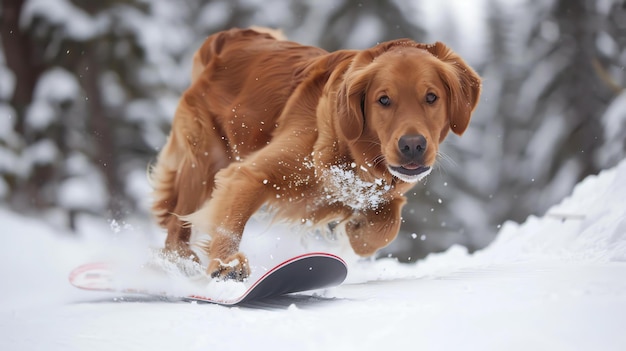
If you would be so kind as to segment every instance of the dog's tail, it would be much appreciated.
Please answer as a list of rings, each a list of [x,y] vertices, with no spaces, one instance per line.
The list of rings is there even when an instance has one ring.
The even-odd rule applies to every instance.
[[[209,36],[202,45],[196,52],[193,57],[191,80],[192,83],[196,81],[203,71],[211,56],[211,53],[215,51],[215,45],[221,45],[225,36],[224,31],[215,35]],[[283,41],[288,39],[287,38],[282,31],[283,30],[257,26],[251,26],[249,29],[259,33],[266,34],[277,40]]]

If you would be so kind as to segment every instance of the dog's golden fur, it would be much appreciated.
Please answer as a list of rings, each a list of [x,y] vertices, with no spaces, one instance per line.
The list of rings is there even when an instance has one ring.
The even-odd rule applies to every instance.
[[[336,220],[341,221],[354,252],[365,257],[390,243],[398,233],[406,193],[419,179],[428,174],[437,157],[439,145],[450,131],[460,135],[465,131],[480,94],[480,78],[458,55],[441,43],[426,45],[404,39],[385,42],[366,50],[346,50],[329,53],[321,49],[283,40],[282,34],[258,28],[229,30],[210,36],[194,56],[191,87],[183,94],[176,112],[169,139],[160,153],[151,175],[154,186],[154,213],[160,224],[168,230],[165,250],[196,258],[189,246],[191,226],[209,237],[204,248],[209,258],[208,273],[215,277],[243,279],[249,274],[248,262],[239,245],[246,222],[264,203],[275,209],[278,217],[297,222],[305,220],[320,223]]]

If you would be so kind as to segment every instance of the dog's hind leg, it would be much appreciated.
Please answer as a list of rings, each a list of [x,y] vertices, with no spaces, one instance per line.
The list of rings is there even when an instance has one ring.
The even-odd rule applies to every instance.
[[[152,210],[159,224],[167,230],[167,238],[165,244],[165,250],[170,253],[174,253],[182,257],[197,259],[189,244],[192,229],[179,217],[195,212],[210,197],[213,190],[215,174],[228,164],[227,152],[224,145],[216,134],[209,119],[200,120],[195,118],[186,104],[181,104],[176,113],[171,133],[166,144],[160,153],[150,175],[153,191],[154,200]]]

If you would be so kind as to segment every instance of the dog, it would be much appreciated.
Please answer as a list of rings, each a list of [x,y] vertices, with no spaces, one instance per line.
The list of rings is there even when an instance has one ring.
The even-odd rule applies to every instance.
[[[265,28],[243,29],[236,28],[211,35],[194,55],[191,86],[182,95],[173,120],[171,132],[150,173],[154,191],[153,212],[159,224],[167,229],[164,251],[199,261],[189,242],[192,229],[203,234],[201,249],[208,257],[207,274],[218,279],[246,280],[250,273],[249,261],[239,248],[244,227],[251,216],[263,206],[271,207],[277,217],[288,221],[322,224],[339,222],[355,254],[369,257],[396,238],[401,222],[401,210],[406,201],[404,194],[431,172],[437,158],[439,145],[451,131],[459,136],[464,133],[479,99],[482,79],[465,61],[443,43],[424,44],[405,39],[384,42],[365,50],[343,50],[332,52],[286,40],[280,33]]]

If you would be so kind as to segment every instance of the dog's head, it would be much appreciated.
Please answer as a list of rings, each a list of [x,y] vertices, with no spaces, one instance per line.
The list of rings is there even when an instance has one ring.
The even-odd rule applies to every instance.
[[[364,159],[376,167],[386,170],[394,176],[405,182],[415,182],[428,174],[436,160],[439,145],[450,130],[459,135],[466,130],[472,113],[478,102],[481,82],[479,77],[457,54],[440,42],[431,45],[421,44],[408,40],[397,40],[380,44],[371,49],[360,52],[354,59],[346,73],[338,91],[337,102],[338,117],[336,121],[339,134],[355,147],[360,144]]]

